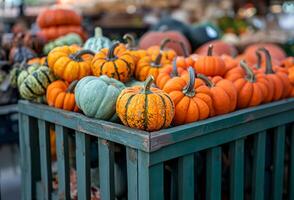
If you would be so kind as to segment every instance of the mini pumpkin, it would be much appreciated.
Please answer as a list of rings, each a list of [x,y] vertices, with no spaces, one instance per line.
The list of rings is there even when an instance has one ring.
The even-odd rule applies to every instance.
[[[46,61],[47,57],[35,57],[37,58],[33,58],[27,61],[27,64],[30,65],[34,64],[45,65],[46,63]]]
[[[71,82],[75,80],[78,80],[86,76],[91,75],[91,63],[93,56],[93,52],[89,50],[84,50],[77,46],[65,46],[54,48],[48,55],[47,59],[49,68],[51,68],[53,72],[56,76],[61,78],[66,81]]]
[[[53,82],[48,86],[46,94],[46,97],[48,105],[54,107],[70,111],[74,111],[76,112],[78,111],[78,107],[76,106],[75,99],[74,90],[76,85],[78,81],[77,80],[73,81],[70,85],[66,82],[61,80],[58,80]]]
[[[169,127],[172,121],[174,114],[174,106],[173,102],[167,94],[161,90],[155,88],[151,88],[151,85],[154,80],[153,76],[149,76],[146,80],[144,87],[140,86],[136,86],[124,89],[119,96],[116,105],[117,114],[123,123],[125,125],[130,127],[148,131],[154,131]]]
[[[108,77],[113,78],[122,82],[128,82],[130,79],[134,71],[135,66],[134,61],[132,55],[120,47],[120,43],[117,42],[112,45],[110,49],[103,49],[99,52],[97,53],[93,59],[91,66],[92,71],[95,76],[107,75]],[[117,51],[117,53],[114,52]]]
[[[158,55],[161,51],[163,58],[168,60],[171,61],[177,56],[177,53],[172,49],[166,48],[166,45],[170,43],[171,40],[168,38],[166,38],[161,41],[160,45],[151,46],[146,50],[148,55]]]
[[[117,98],[122,90],[125,88],[124,84],[117,80],[104,75],[99,77],[91,76],[85,77],[79,81],[75,89],[75,98],[77,106],[81,109],[86,116],[104,120],[113,121],[117,121],[116,109],[115,108]]]
[[[83,47],[85,49],[92,50],[90,51],[98,52],[104,48],[110,48],[112,44],[111,40],[103,35],[102,30],[100,27],[96,27],[94,37],[88,39],[85,43]]]
[[[147,54],[146,50],[140,49],[138,49],[135,43],[135,38],[130,34],[125,34],[123,37],[123,39],[127,41],[126,48],[127,46],[127,49],[133,57],[134,59],[135,64],[137,64],[138,61],[143,57],[147,55]]]
[[[179,125],[194,122],[205,119],[209,117],[213,108],[212,103],[211,93],[209,88],[202,83],[204,82],[198,79],[195,80],[195,72],[191,66],[188,70],[189,74],[188,78],[180,77],[175,77],[168,81],[162,90],[169,94],[175,105],[175,114],[173,122],[175,125]]]
[[[206,56],[201,56],[196,60],[194,64],[194,68],[197,73],[203,74],[207,76],[222,76],[224,75],[226,71],[226,67],[225,63],[221,57],[217,56],[213,56],[212,50],[213,52],[213,47],[211,44],[208,49],[208,52]]]
[[[174,77],[179,76],[179,77],[183,75],[183,74],[187,74],[187,71],[182,68],[178,67],[177,66],[177,57],[176,57],[173,62],[172,64],[166,66],[162,69],[161,70],[156,80],[156,84],[158,88],[163,89],[166,82]]]

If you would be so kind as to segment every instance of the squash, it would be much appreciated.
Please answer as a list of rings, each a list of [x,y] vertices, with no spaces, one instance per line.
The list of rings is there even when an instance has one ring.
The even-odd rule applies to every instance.
[[[53,82],[48,86],[46,94],[46,97],[48,105],[54,107],[70,111],[74,111],[76,112],[78,111],[78,107],[76,106],[75,99],[74,90],[76,85],[78,81],[77,80],[73,81],[70,85],[68,83],[61,80],[58,80]]]
[[[55,80],[55,76],[49,68],[45,66],[35,67],[37,66],[32,66],[28,68],[28,69],[21,72],[18,77],[18,89],[22,98],[29,100],[32,100],[42,96],[46,94],[46,90],[49,84]]]
[[[221,56],[223,55],[236,56],[238,52],[236,48],[234,46],[222,41],[223,40],[214,40],[200,46],[195,52],[196,54],[205,55],[206,55],[207,51],[208,51],[209,45],[213,45],[213,55]]]
[[[161,53],[163,58],[172,62],[172,61],[177,55],[177,53],[172,49],[166,47],[167,44],[170,43],[170,39],[168,38],[166,38],[161,41],[160,45],[157,45],[151,46],[145,51],[147,51],[147,55],[159,55],[157,54]]]
[[[53,49],[57,47],[68,45],[69,46],[75,44],[79,46],[81,46],[83,42],[81,38],[78,34],[74,33],[70,33],[66,35],[58,38],[57,39],[46,44],[43,49],[43,53],[46,55]]]
[[[154,80],[153,76],[149,76],[146,81],[144,86],[136,86],[124,89],[119,96],[117,100],[116,106],[117,114],[123,124],[130,127],[148,131],[154,131],[169,127],[172,121],[174,114],[174,105],[172,101],[168,95],[164,92],[156,88],[151,88],[151,85]]]
[[[95,55],[92,62],[91,67],[93,74],[93,75],[97,76],[106,75],[111,78],[113,78],[125,83],[129,81],[134,71],[135,66],[133,57],[130,53],[126,51],[124,47],[119,47],[120,43],[117,42],[112,45],[110,49],[103,49]],[[123,48],[122,50],[120,49]],[[116,51],[117,53],[114,52]]]
[[[113,45],[112,44],[111,40],[104,36],[103,37],[102,30],[100,27],[96,27],[95,29],[95,33],[94,37],[88,39],[85,43],[83,47],[85,49],[91,50],[95,52],[97,52],[104,48],[109,48]]]
[[[177,57],[176,57],[171,65],[167,65],[162,69],[161,69],[159,74],[156,80],[156,84],[158,88],[163,89],[165,84],[166,84],[168,80],[172,79],[174,77],[179,77],[185,74],[187,74],[187,71],[182,68],[178,68],[177,65]]]
[[[138,49],[135,43],[135,38],[130,34],[125,34],[123,37],[124,40],[127,41],[126,47],[127,49],[133,57],[134,59],[135,64],[137,64],[138,61],[143,57],[147,55],[147,54],[146,50],[140,49]]]
[[[53,72],[56,76],[61,78],[66,81],[71,82],[75,80],[78,80],[86,76],[92,75],[91,74],[91,62],[94,54],[92,51],[88,50],[84,50],[79,47],[73,45],[71,46],[67,46],[57,47],[51,51],[48,55],[47,59],[49,68],[52,69]]]
[[[47,59],[47,57],[34,57],[36,58],[29,59],[27,62],[28,65],[38,64],[41,65],[46,65]]]
[[[237,103],[237,92],[235,87],[231,81],[221,78],[223,77],[217,76],[213,77],[211,81],[209,78],[202,74],[197,74],[197,78],[199,78],[204,81],[206,85],[210,88],[211,96],[213,104],[213,111],[211,115],[211,116],[225,114],[234,111],[236,107]]]
[[[81,79],[78,83],[75,89],[75,98],[77,106],[81,109],[86,116],[98,119],[106,120],[111,121],[117,121],[116,109],[115,108],[117,98],[122,90],[125,88],[124,84],[120,82],[115,79],[108,77],[104,75],[99,77],[89,76]]]
[[[18,87],[17,86],[17,80],[20,73],[24,70],[27,65],[26,61],[21,62],[23,63],[15,63],[12,68],[12,71],[11,69],[9,75],[10,81],[10,85],[14,88]]]
[[[282,64],[281,66],[288,69],[294,67],[294,57],[290,56],[291,57],[287,57],[284,61],[283,59]]]
[[[211,44],[208,49],[207,55],[203,56],[201,56],[196,60],[194,64],[194,68],[197,73],[203,74],[207,76],[222,76],[224,75],[226,71],[226,67],[225,63],[221,57],[217,56],[213,56],[213,47]]]
[[[188,70],[189,76],[175,77],[173,78],[166,83],[162,90],[169,94],[175,105],[175,115],[173,120],[173,124],[178,125],[185,124],[205,119],[209,117],[213,108],[212,105],[212,100],[210,91],[208,87],[204,85],[203,81],[199,79],[195,79],[195,72],[191,66]]]
[[[88,39],[86,34],[81,26],[53,26],[51,27],[41,29],[38,33],[37,32],[38,36],[39,36],[47,40],[47,41],[51,41],[56,39],[62,36],[66,35],[70,33],[75,33],[79,35],[84,40]]]

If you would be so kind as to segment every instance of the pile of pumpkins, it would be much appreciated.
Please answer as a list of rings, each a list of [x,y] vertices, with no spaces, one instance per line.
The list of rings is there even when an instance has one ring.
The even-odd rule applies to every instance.
[[[245,53],[234,58],[227,55],[214,55],[213,45],[208,45],[206,55],[190,54],[183,42],[168,38],[163,39],[159,44],[143,49],[138,48],[132,35],[126,34],[123,38],[127,43],[114,42],[103,36],[100,28],[96,30],[95,37],[88,39],[82,48],[76,44],[58,46],[49,51],[45,63],[29,64],[25,61],[11,72],[11,81],[18,88],[22,98],[39,102],[45,102],[50,106],[74,112],[81,112],[89,117],[114,122],[120,122],[129,127],[149,131],[155,131],[175,125],[181,125],[232,112],[238,109],[250,107],[294,96],[294,67],[293,58],[289,57],[281,60],[271,53],[266,47],[260,46],[254,50],[254,59]],[[173,49],[167,48],[168,44],[178,45],[182,52],[181,56]]]

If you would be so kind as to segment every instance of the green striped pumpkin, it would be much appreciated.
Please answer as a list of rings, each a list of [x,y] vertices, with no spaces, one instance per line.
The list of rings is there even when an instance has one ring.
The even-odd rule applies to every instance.
[[[85,77],[79,81],[75,89],[75,98],[77,106],[83,111],[86,116],[91,117],[98,119],[112,121],[117,121],[116,108],[116,102],[117,98],[120,93],[125,87],[123,83],[112,78],[108,77],[104,75],[103,76],[97,77],[91,76]]]
[[[84,49],[91,50],[95,52],[97,52],[104,48],[110,48],[112,44],[111,40],[106,37],[105,38],[102,34],[102,31],[100,27],[96,27],[95,30],[95,36],[91,38],[88,39],[85,43],[83,47]]]
[[[48,85],[55,80],[55,76],[49,68],[45,66],[31,66],[26,70],[24,70],[19,74],[17,82],[18,82],[18,89],[22,98],[29,100],[33,100],[36,99],[41,96],[45,95]]]

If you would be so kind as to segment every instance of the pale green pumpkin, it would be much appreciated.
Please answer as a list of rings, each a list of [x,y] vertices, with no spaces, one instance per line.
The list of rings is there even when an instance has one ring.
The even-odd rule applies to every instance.
[[[91,50],[95,52],[97,52],[104,48],[110,48],[112,44],[111,40],[106,37],[103,36],[102,31],[100,27],[96,27],[95,30],[95,36],[91,38],[88,39],[85,43],[83,47],[84,49]]]
[[[116,115],[116,100],[120,93],[125,87],[123,83],[112,78],[108,77],[104,75],[99,77],[89,76],[84,78],[79,81],[75,89],[75,98],[77,106],[83,111],[86,116],[91,117],[98,119],[110,121],[115,121],[118,119]]]

